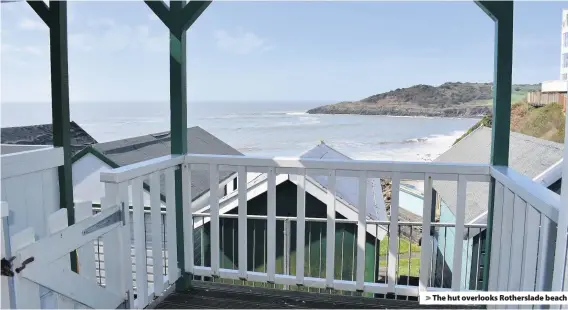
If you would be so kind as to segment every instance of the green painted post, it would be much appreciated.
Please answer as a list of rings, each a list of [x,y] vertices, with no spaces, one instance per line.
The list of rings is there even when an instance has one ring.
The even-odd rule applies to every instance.
[[[53,142],[55,147],[62,147],[64,152],[64,165],[58,168],[59,190],[60,206],[67,209],[68,219],[68,225],[73,225],[75,221],[73,193],[72,178],[70,123],[69,92],[68,57],[67,22],[67,1],[49,1],[49,8],[51,13],[50,26],[50,45],[52,112]],[[71,269],[77,273],[78,269],[76,251],[71,254]]]
[[[492,143],[490,163],[492,165],[508,166],[510,133],[511,100],[512,82],[513,35],[513,1],[480,1],[476,3],[495,21],[495,53],[494,74],[493,97]],[[488,212],[487,221],[483,279],[483,289],[488,291],[488,284],[490,265],[491,246],[494,206],[495,181],[492,177],[490,185],[490,191],[488,205]]]
[[[187,154],[187,95],[186,91],[187,87],[186,73],[187,69],[186,64],[186,32],[182,27],[181,13],[186,1],[170,1],[170,90],[170,115],[171,137],[171,154]],[[184,245],[183,220],[191,220],[191,218],[183,219],[182,190],[183,192],[182,174],[181,169],[175,171],[176,214],[177,256],[178,266],[181,271],[181,276],[176,284],[176,290],[180,291],[189,289],[191,279],[189,274],[185,269],[184,258],[185,252]]]
[[[58,177],[60,208],[66,208],[68,216],[68,225],[73,225],[75,221],[73,196],[70,129],[69,87],[68,78],[67,9],[67,5],[66,1],[49,1],[49,8],[43,1],[27,1],[30,6],[46,24],[49,28],[50,38],[51,91],[52,95],[52,119],[53,141],[54,147],[62,147],[64,154],[64,162],[63,166],[58,167]],[[76,252],[72,252],[70,256],[71,264],[71,269],[76,272],[78,271]]]
[[[170,30],[170,114],[171,148],[171,154],[187,154],[187,110],[186,47],[186,31],[197,19],[209,5],[211,1],[192,1],[186,5],[185,1],[170,1],[169,10],[163,1],[156,1],[144,0],[147,5]],[[176,282],[176,290],[180,291],[187,290],[190,286],[190,274],[186,272],[184,257],[185,256],[183,226],[183,207],[182,196],[183,186],[181,169],[175,172],[176,219],[177,259],[182,277]],[[191,220],[190,217],[184,220]]]

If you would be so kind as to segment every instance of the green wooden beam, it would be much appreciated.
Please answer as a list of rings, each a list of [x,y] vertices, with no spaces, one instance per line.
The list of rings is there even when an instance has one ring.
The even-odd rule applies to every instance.
[[[513,1],[478,1],[477,3],[495,22],[495,45],[493,99],[492,142],[490,161],[490,165],[497,165],[508,166],[509,160],[510,127],[511,109],[512,73],[513,45],[513,16],[514,8]],[[495,181],[492,177],[490,185],[490,191],[488,205],[488,216],[486,232],[486,248],[484,262],[484,271],[483,284],[484,290],[488,290],[488,283],[490,267],[491,245],[494,209]]]
[[[60,208],[66,208],[68,217],[68,226],[75,224],[72,178],[70,123],[69,93],[68,72],[68,51],[67,22],[67,1],[49,1],[49,8],[43,1],[27,1],[30,6],[46,24],[49,28],[50,36],[50,55],[51,77],[53,146],[63,148],[64,158],[64,164],[58,167],[58,179]],[[72,252],[70,257],[71,261],[71,270],[78,272],[76,252]]]
[[[166,4],[163,1],[159,0],[145,0],[146,5],[151,9],[154,13],[166,26],[166,27],[170,28],[170,11]]]
[[[193,0],[188,3],[183,9],[181,15],[182,13],[181,19],[183,20],[182,29],[185,30],[189,29],[193,24],[199,17],[208,7],[212,1],[197,1]]]
[[[185,1],[170,1],[170,7],[171,11],[170,32],[170,114],[171,140],[171,154],[187,154],[187,82],[186,75],[187,69],[186,54],[186,30],[182,28],[183,19],[182,14],[185,3]],[[182,179],[182,172],[179,168],[175,173],[176,218],[177,252],[177,256],[178,266],[181,272],[181,276],[176,283],[176,290],[181,291],[189,289],[191,280],[190,274],[186,272],[185,265],[185,258],[183,223],[184,219],[183,214],[183,187],[186,186],[186,191],[191,184],[183,184]]]
[[[491,165],[499,165],[508,166],[509,162],[509,148],[510,128],[511,106],[512,76],[513,50],[513,1],[498,2],[501,6],[501,12],[495,26],[495,50],[494,73],[493,96],[493,107],[492,136]],[[503,12],[506,8],[508,10]]]
[[[46,3],[42,1],[27,1],[27,2],[30,6],[43,21],[45,24],[49,26],[50,22],[49,23],[50,17],[50,10]]]
[[[196,1],[188,5],[183,1],[170,1],[169,10],[164,2],[144,0],[148,6],[162,21],[170,31],[170,40],[169,44],[170,56],[170,121],[171,143],[171,154],[187,154],[187,82],[186,73],[187,69],[186,54],[186,31],[209,5],[210,1]],[[175,174],[176,218],[177,260],[181,275],[176,284],[176,290],[182,291],[189,289],[191,277],[185,270],[185,256],[183,226],[183,210],[182,195],[183,189],[181,169],[177,169]]]

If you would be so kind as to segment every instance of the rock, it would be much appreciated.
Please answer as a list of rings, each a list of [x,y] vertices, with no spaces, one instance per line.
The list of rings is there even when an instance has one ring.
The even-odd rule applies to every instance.
[[[491,112],[492,88],[492,83],[471,83],[449,82],[436,87],[428,85],[417,85],[374,95],[357,101],[348,101],[319,107],[309,110],[308,114],[349,114],[372,115],[407,116],[448,117],[482,117]],[[515,91],[517,95],[535,89],[536,85],[515,85]]]

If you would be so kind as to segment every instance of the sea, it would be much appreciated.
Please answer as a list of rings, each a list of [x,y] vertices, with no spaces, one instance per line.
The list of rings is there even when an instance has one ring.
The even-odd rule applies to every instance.
[[[475,123],[478,119],[452,118],[406,117],[352,115],[308,115],[305,111],[330,102],[200,102],[188,101],[188,126],[200,126],[220,139],[247,155],[271,157],[275,156],[290,157],[298,156],[322,142],[355,159],[391,160],[396,161],[431,161],[451,147],[454,141]],[[165,131],[169,130],[169,103],[165,102],[114,102],[72,103],[70,107],[71,113],[71,120],[77,123],[99,142],[103,142]],[[1,127],[7,127],[51,123],[51,108],[49,103],[1,103],[0,108]]]

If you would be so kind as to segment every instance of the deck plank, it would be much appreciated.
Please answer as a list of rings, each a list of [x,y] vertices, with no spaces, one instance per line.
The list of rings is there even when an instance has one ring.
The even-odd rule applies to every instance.
[[[292,291],[216,283],[211,282],[193,281],[191,290],[184,292],[175,292],[166,297],[163,301],[156,306],[157,309],[215,308],[220,309],[281,309],[285,308],[324,309],[362,309],[366,308],[379,309],[450,309],[459,307],[448,307],[419,305],[417,301],[410,301],[338,295]]]

